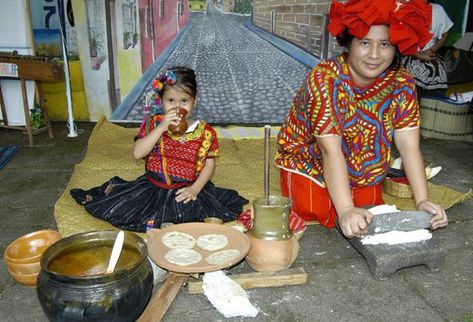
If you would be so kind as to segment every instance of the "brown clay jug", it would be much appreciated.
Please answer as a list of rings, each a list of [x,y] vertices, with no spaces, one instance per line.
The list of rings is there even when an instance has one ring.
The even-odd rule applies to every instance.
[[[180,119],[178,124],[176,125],[170,125],[169,128],[171,132],[175,135],[180,136],[184,135],[188,127],[188,125],[186,119],[187,112],[188,111],[183,108],[178,108],[177,111],[177,115],[178,115]]]
[[[299,244],[297,238],[289,231],[289,216],[290,202],[288,198],[280,196],[269,196],[269,198],[258,198],[253,203],[254,212],[253,227],[247,234],[250,241],[250,249],[246,259],[249,266],[256,271],[261,272],[271,272],[283,270],[289,268],[294,262],[297,257],[299,250]]]

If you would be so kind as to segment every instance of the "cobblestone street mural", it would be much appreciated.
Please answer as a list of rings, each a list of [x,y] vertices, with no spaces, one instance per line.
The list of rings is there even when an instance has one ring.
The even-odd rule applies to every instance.
[[[198,101],[195,117],[199,118],[211,123],[256,124],[270,123],[275,124],[281,123],[288,111],[294,94],[310,68],[275,47],[248,29],[245,25],[250,16],[225,13],[210,4],[205,12],[190,12],[190,27],[186,30],[177,46],[161,68],[163,70],[168,67],[177,65],[188,66],[196,70],[199,88]],[[137,105],[131,107],[125,118],[126,121],[142,121],[144,100],[142,98]]]

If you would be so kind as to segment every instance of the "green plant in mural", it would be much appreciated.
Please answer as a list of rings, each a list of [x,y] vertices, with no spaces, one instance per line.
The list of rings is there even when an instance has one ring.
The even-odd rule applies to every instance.
[[[249,0],[236,0],[235,3],[234,7],[234,11],[235,13],[246,14],[250,14],[251,12],[251,1]]]
[[[89,39],[90,56],[93,58],[99,57],[98,56],[98,52],[102,47],[102,43],[100,39],[98,34],[94,32],[92,32]]]
[[[133,49],[138,43],[139,39],[139,34],[135,32],[134,34],[133,32],[133,47],[132,45]]]
[[[125,31],[124,33],[123,31],[123,41],[124,49],[128,49],[132,44],[132,35],[133,33],[129,31]]]

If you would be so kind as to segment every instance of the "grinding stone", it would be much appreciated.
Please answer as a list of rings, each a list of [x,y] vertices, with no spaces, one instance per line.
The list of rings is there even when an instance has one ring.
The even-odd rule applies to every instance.
[[[382,280],[387,279],[390,275],[403,268],[421,265],[425,265],[429,270],[434,271],[438,270],[445,259],[446,251],[440,244],[434,234],[429,240],[419,242],[394,245],[383,244],[375,245],[363,245],[360,238],[355,238],[347,239],[350,243],[366,260],[371,273],[374,277]]]

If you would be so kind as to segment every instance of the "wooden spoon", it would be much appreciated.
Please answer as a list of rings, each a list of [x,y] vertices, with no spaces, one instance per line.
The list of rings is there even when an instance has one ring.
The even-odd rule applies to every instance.
[[[123,247],[124,239],[124,231],[120,230],[122,231],[119,231],[115,240],[112,251],[108,266],[106,270],[106,274],[110,274],[114,272],[117,263],[121,253]]]

